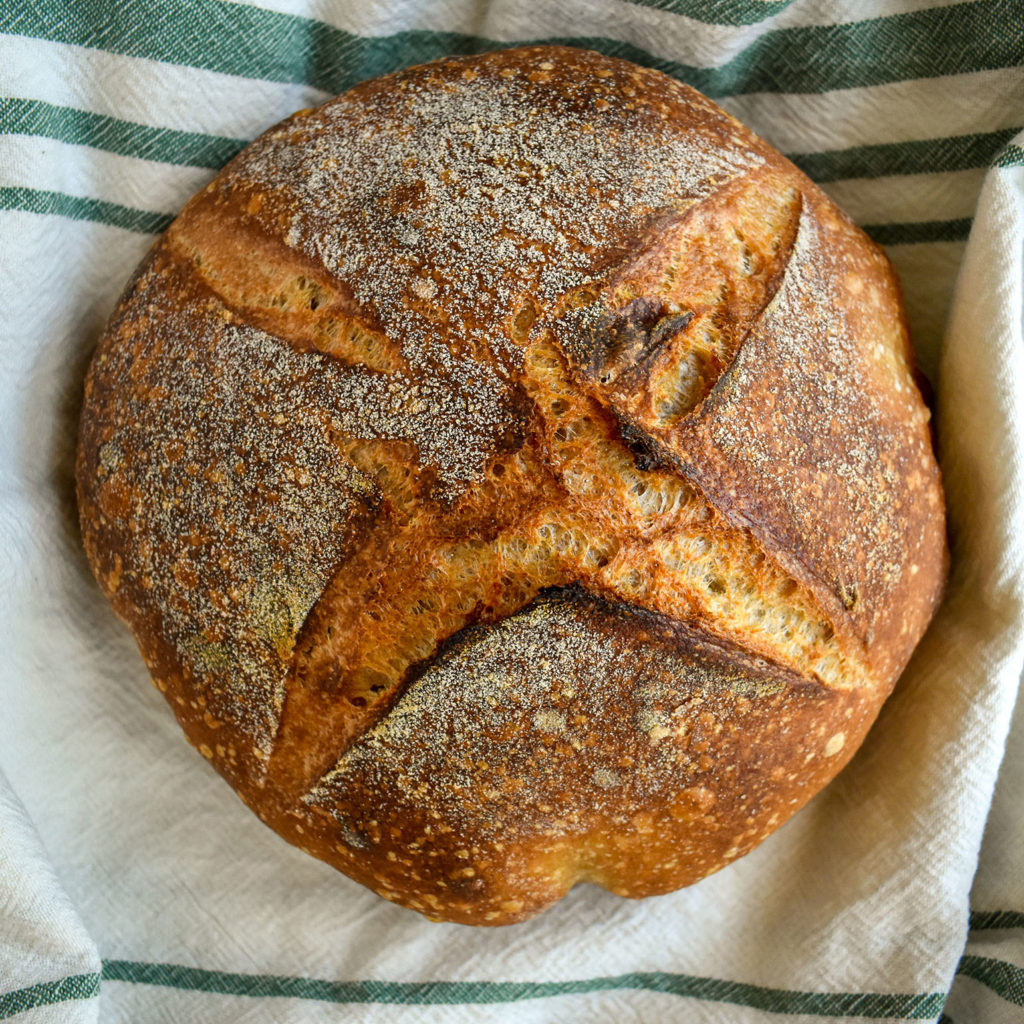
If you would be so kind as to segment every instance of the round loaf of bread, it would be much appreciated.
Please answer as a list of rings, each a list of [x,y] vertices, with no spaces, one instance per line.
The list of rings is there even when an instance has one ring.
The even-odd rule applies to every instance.
[[[706,98],[662,74],[580,49],[532,47],[435,62],[366,82],[315,110],[303,110],[255,140],[191,201],[135,273],[102,337],[87,378],[76,471],[85,548],[97,576],[190,740],[272,829],[385,897],[435,919],[497,925],[528,918],[586,880],[633,898],[674,890],[719,869],[757,845],[833,777],[854,753],[928,623],[939,598],[947,563],[942,493],[895,277],[883,253],[794,166]]]

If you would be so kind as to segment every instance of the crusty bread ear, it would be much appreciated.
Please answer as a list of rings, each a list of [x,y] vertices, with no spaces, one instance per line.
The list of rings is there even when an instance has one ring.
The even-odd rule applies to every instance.
[[[273,829],[385,896],[437,919],[500,925],[533,915],[583,879],[635,898],[688,885],[751,849],[826,783],[853,754],[934,612],[947,567],[941,490],[895,279],[883,254],[786,160],[699,94],[657,73],[583,50],[536,47],[441,61],[374,80],[274,128],[233,160],[160,239],[120,300],[89,371],[77,459],[82,531],[92,566],[190,739]]]

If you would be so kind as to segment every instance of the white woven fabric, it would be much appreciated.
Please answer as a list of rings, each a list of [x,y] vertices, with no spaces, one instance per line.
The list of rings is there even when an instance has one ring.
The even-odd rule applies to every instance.
[[[388,903],[286,844],[261,824],[185,741],[127,634],[93,582],[77,534],[72,473],[81,385],[90,352],[118,293],[154,236],[87,219],[28,211],[22,198],[32,191],[87,197],[147,212],[172,213],[213,174],[211,169],[156,160],[38,134],[0,135],[0,192],[13,197],[0,217],[0,639],[3,653],[0,775],[0,1015],[27,1021],[309,1021],[412,1022],[693,1021],[744,1024],[794,1013],[802,1020],[937,1018],[956,976],[946,1013],[957,1024],[1024,1020],[1024,930],[1011,924],[974,931],[966,956],[1013,966],[1001,995],[977,963],[956,974],[967,940],[972,881],[974,911],[1024,912],[1024,713],[1020,709],[993,804],[1024,657],[1024,168],[968,169],[841,180],[826,185],[866,224],[975,218],[969,242],[899,243],[889,250],[902,272],[924,367],[935,381],[938,434],[949,509],[954,569],[945,603],[862,750],[832,786],[752,855],[686,891],[634,904],[585,885],[537,920],[498,931],[433,924]],[[0,93],[142,124],[244,140],[327,93],[312,87],[13,33],[0,38]],[[277,0],[266,8],[319,19],[364,37],[429,26],[502,40],[560,36],[615,38],[696,68],[719,67],[770,29],[832,23],[944,6],[909,0],[843,5],[795,2],[761,23],[726,27],[619,0],[548,6],[532,21],[517,4],[419,3],[342,5]],[[990,67],[947,76],[806,93],[746,93],[723,103],[790,153],[810,153],[996,131],[1024,124],[1024,73]],[[515,984],[579,982],[572,991],[515,988]],[[441,981],[435,989],[400,989],[399,984]],[[54,984],[83,978],[70,997]],[[817,994],[863,995],[836,1004]],[[949,291],[961,268],[950,316]]]

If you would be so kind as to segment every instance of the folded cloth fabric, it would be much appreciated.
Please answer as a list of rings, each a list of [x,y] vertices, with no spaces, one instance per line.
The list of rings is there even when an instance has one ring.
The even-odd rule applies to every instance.
[[[0,926],[0,1017],[29,1021],[516,1021],[709,1021],[908,1019],[990,1024],[1024,1018],[1024,708],[1008,735],[1024,657],[1024,142],[1024,38],[1019,0],[874,0],[827,4],[809,0],[583,0],[577,4],[408,0],[381,2],[169,0],[9,0],[0,10],[0,542],[4,714],[0,721]],[[797,162],[885,246],[902,275],[921,364],[935,385],[939,451],[948,491],[953,571],[945,603],[864,747],[835,783],[752,855],[688,890],[634,904],[584,885],[544,916],[513,928],[483,931],[431,923],[391,905],[287,845],[263,827],[183,741],[134,646],[93,583],[78,538],[71,476],[81,385],[90,350],[129,273],[176,210],[245,142],[282,117],[374,74],[435,57],[531,40],[584,45],[660,68],[710,94]]]

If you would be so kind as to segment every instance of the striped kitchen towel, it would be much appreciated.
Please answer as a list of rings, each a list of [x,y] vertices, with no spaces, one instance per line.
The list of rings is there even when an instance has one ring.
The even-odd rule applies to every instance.
[[[526,3],[513,0],[2,0],[0,7],[0,645],[0,1017],[28,1021],[203,1021],[516,1022],[940,1020],[971,1024],[1024,1020],[1024,706],[1013,712],[1024,656],[1024,8],[1023,0],[586,0]],[[790,156],[885,247],[902,276],[919,359],[935,387],[937,429],[949,503],[954,568],[946,602],[862,751],[831,787],[752,855],[686,891],[634,904],[584,885],[542,917],[512,928],[482,931],[429,923],[376,897],[271,835],[183,741],[136,651],[92,581],[78,538],[71,471],[83,374],[98,333],[136,262],[189,196],[247,141],[285,115],[385,71],[452,53],[478,52],[530,40],[584,46],[658,68],[706,92]]]

